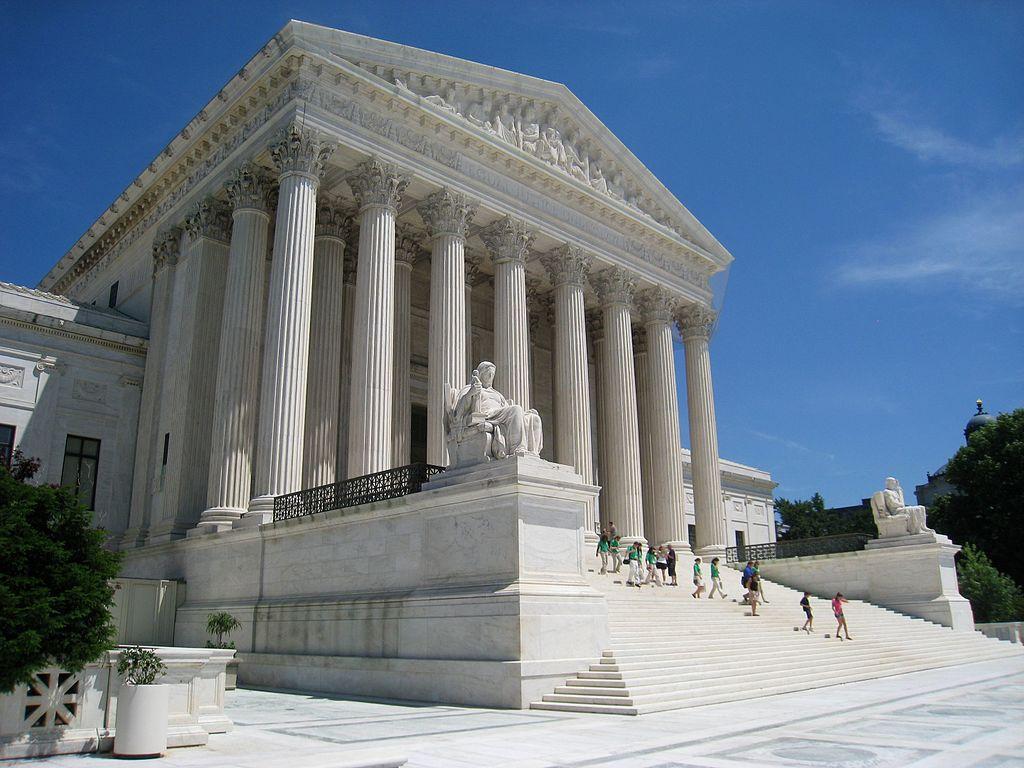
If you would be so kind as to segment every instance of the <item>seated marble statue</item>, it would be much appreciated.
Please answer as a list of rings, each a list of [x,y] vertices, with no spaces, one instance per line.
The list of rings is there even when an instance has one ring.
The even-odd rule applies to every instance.
[[[871,506],[880,538],[935,532],[926,526],[926,508],[922,506],[906,506],[903,491],[898,481],[892,477],[888,477],[885,482],[885,489],[874,493],[871,498]]]
[[[459,467],[510,456],[539,455],[543,444],[542,421],[536,410],[525,410],[519,405],[508,400],[492,386],[497,366],[484,360],[473,372],[470,383],[460,390],[446,387],[448,393],[445,410],[445,425],[450,467]]]

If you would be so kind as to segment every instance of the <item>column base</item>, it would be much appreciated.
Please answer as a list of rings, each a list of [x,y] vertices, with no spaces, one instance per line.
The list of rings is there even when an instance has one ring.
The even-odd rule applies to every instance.
[[[666,547],[671,546],[676,551],[677,555],[693,556],[693,551],[689,542],[685,541],[669,541],[664,543]],[[723,555],[719,555],[721,558]]]
[[[701,557],[703,563],[710,563],[713,558],[718,557],[723,563],[726,558],[726,545],[706,545],[705,547],[693,550],[695,555]]]
[[[255,527],[273,522],[274,500],[275,497],[271,495],[257,496],[250,501],[248,510],[244,512],[235,527],[244,528]]]
[[[229,530],[237,524],[240,519],[247,511],[243,508],[213,507],[202,512],[200,519],[195,528],[188,531],[187,538],[192,538],[210,533],[217,533]]]

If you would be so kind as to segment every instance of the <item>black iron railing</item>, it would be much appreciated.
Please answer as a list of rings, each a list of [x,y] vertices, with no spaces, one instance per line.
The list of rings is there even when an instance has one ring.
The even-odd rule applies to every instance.
[[[726,562],[744,562],[748,560],[767,560],[855,551],[864,549],[866,543],[876,537],[865,533],[855,533],[841,535],[790,540],[761,544],[750,544],[739,547],[729,547],[726,551]]]
[[[278,496],[274,500],[274,522],[323,512],[352,507],[378,501],[396,498],[419,492],[426,481],[444,471],[443,467],[422,463],[408,465],[354,478],[336,483]]]

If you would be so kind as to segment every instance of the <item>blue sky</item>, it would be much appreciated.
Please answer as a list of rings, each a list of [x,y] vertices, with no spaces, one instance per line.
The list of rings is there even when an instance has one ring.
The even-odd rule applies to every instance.
[[[167,142],[288,18],[300,18],[566,83],[736,256],[712,350],[721,455],[771,470],[784,497],[806,497],[819,489],[831,505],[855,504],[894,472],[909,489],[956,450],[977,396],[995,413],[1024,406],[1024,45],[1024,5],[1017,3],[636,2],[632,3],[357,3],[353,2],[4,3],[5,38],[0,126],[0,279],[33,285]]]

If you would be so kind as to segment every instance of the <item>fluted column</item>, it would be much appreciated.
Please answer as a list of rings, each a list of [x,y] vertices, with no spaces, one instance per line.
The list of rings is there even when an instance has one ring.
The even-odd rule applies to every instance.
[[[150,520],[154,476],[158,469],[157,455],[159,451],[159,410],[164,382],[162,371],[167,348],[167,329],[172,288],[171,269],[177,262],[182,232],[178,226],[157,232],[152,249],[153,262],[152,295],[149,321],[150,341],[147,351],[140,410],[128,528],[122,537],[121,548],[136,547],[145,539]]]
[[[391,466],[394,330],[395,226],[397,207],[409,180],[395,167],[375,157],[361,165],[349,181],[359,205],[359,254],[353,322],[350,406],[348,445],[348,474],[350,478],[385,470]]]
[[[709,348],[709,342],[716,316],[712,310],[701,305],[690,305],[679,313],[678,320],[685,348],[686,382],[694,497],[696,532],[695,552],[703,557],[723,556],[728,543],[728,534],[723,505]]]
[[[632,344],[631,305],[636,281],[628,274],[619,268],[608,268],[597,275],[593,281],[601,300],[605,335],[604,348],[604,419],[609,449],[607,466],[602,473],[609,508],[602,517],[615,522],[623,541],[645,540],[643,525],[643,506],[635,376]]]
[[[466,232],[475,212],[475,205],[460,193],[447,189],[442,189],[430,195],[418,209],[429,229],[432,240],[429,319],[427,461],[432,465],[447,466],[448,461],[444,425],[445,396],[449,387],[460,388],[467,381],[466,358],[466,289],[464,255]]]
[[[336,478],[341,353],[343,330],[343,286],[345,243],[349,218],[336,201],[320,200],[317,211],[314,244],[312,296],[303,458],[303,488],[310,488],[334,483]]]
[[[555,335],[554,344],[555,455],[558,463],[573,466],[586,484],[594,482],[591,440],[589,371],[587,357],[586,320],[583,289],[592,259],[577,246],[567,245],[544,257],[543,263],[554,286]]]
[[[279,172],[279,189],[262,371],[257,463],[254,485],[255,498],[249,503],[254,522],[264,522],[271,517],[274,496],[301,490],[309,347],[314,246],[318,185],[334,147],[317,134],[293,124],[284,130],[270,146],[272,159]]]
[[[472,297],[473,289],[480,284],[487,277],[481,270],[482,258],[477,254],[467,251],[464,258],[465,270],[465,290],[466,364],[465,371],[468,372],[472,370],[478,360],[474,357],[473,342]]]
[[[256,166],[245,164],[234,172],[225,186],[233,208],[233,223],[229,250],[214,403],[206,509],[201,515],[199,527],[214,530],[226,529],[245,512],[249,502],[255,450],[260,343],[263,326],[263,291],[270,216],[271,179]]]
[[[632,339],[634,355],[634,369],[636,380],[637,404],[637,419],[640,453],[641,483],[642,490],[644,530],[649,541],[658,544],[662,543],[657,537],[654,516],[654,486],[655,482],[651,452],[650,415],[648,357],[646,342],[642,328],[634,325],[632,329]]]
[[[674,297],[662,288],[647,290],[641,297],[640,304],[646,336],[647,356],[648,409],[647,428],[650,434],[653,487],[653,518],[655,534],[659,542],[672,544],[676,549],[690,549],[685,512],[685,491],[681,452],[679,409],[672,335],[672,313],[676,304]]]
[[[411,440],[411,396],[410,392],[411,358],[411,283],[413,266],[420,253],[420,247],[416,233],[407,224],[398,227],[396,238],[395,265],[395,309],[392,438],[392,465],[403,466],[410,464]]]
[[[337,438],[337,463],[336,478],[340,481],[348,478],[348,448],[351,382],[352,338],[358,257],[358,226],[353,222],[346,239],[346,256],[344,268],[343,305],[343,326],[341,372],[341,379],[339,395],[339,424]]]
[[[524,222],[506,216],[486,228],[481,235],[492,256],[495,271],[494,280],[495,297],[494,342],[495,363],[497,367],[494,387],[512,401],[522,406],[524,410],[530,409],[530,382],[529,321],[526,296],[525,273],[525,258],[533,239]]]
[[[593,409],[592,432],[596,434],[596,464],[593,471],[594,479],[601,489],[599,493],[597,522],[602,530],[607,528],[609,523],[607,512],[610,507],[608,503],[608,492],[605,486],[609,453],[608,438],[605,417],[608,406],[606,401],[607,387],[605,383],[605,369],[604,334],[601,309],[591,309],[586,312],[587,327],[593,344],[595,406]]]

